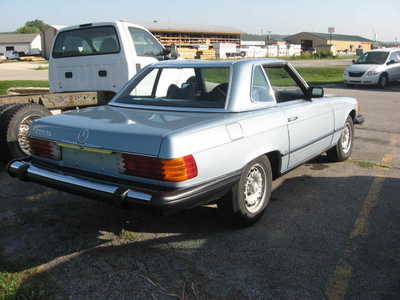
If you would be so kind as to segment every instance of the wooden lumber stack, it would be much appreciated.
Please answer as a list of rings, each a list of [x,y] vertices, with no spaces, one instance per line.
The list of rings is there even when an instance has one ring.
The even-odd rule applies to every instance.
[[[216,59],[216,54],[214,49],[210,49],[208,50],[201,50],[197,51],[197,55],[196,58],[203,59],[203,60],[212,59]]]
[[[197,49],[187,48],[178,48],[177,51],[178,52],[180,57],[186,59],[194,59],[196,56]]]

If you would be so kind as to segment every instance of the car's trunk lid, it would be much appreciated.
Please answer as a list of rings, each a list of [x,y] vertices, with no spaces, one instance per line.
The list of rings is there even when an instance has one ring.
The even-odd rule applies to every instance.
[[[111,106],[99,106],[101,107],[89,108],[77,112],[73,112],[41,119],[35,122],[31,129],[30,134],[32,136],[49,139],[57,142],[93,148],[111,150],[117,152],[123,152],[141,154],[151,156],[157,156],[159,152],[160,147],[163,137],[177,130],[197,125],[200,123],[209,122],[216,118],[218,114],[212,113],[196,113],[167,111],[145,110],[115,107]]]

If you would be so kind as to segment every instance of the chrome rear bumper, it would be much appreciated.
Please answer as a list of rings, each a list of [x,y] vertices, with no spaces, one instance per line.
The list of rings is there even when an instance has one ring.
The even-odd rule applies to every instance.
[[[25,181],[31,181],[62,190],[98,199],[105,199],[118,204],[131,202],[151,205],[156,207],[165,208],[184,208],[191,207],[210,202],[214,200],[216,196],[220,197],[235,183],[240,179],[240,172],[236,172],[217,180],[188,188],[168,189],[169,190],[162,189],[158,186],[142,185],[136,187],[134,182],[129,185],[112,182],[106,180],[99,180],[58,170],[48,169],[39,165],[34,164],[28,160],[14,160],[9,163],[7,169],[10,176],[18,178]]]
[[[114,198],[124,197],[128,199],[144,201],[151,201],[152,195],[128,189],[121,191],[121,188],[117,185],[107,184],[78,177],[47,170],[46,169],[37,167],[29,162],[19,161],[13,161],[8,166],[8,172],[10,176],[19,178],[25,180],[45,183],[49,183],[58,187],[63,186],[87,193],[103,194],[103,196]]]

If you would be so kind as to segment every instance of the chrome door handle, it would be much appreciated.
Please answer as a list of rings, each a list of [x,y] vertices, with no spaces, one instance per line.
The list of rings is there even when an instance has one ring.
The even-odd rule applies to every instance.
[[[291,122],[297,120],[298,118],[299,117],[296,116],[288,118],[288,122]]]

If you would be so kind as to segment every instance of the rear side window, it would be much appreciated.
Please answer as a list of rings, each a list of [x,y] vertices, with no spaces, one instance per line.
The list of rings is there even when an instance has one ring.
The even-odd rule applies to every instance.
[[[163,55],[164,49],[160,44],[152,35],[145,31],[139,28],[129,27],[129,31],[133,41],[137,56],[146,56],[155,57]]]
[[[256,66],[254,69],[253,74],[251,90],[251,96],[254,101],[259,102],[266,102],[273,101],[273,97],[265,76],[261,66]]]
[[[69,57],[93,55],[100,55],[116,53],[120,52],[120,45],[114,26],[100,26],[98,27],[81,28],[79,29],[61,32],[57,37],[53,49],[53,57],[56,58]]]
[[[290,70],[287,66],[265,66],[264,69],[267,75],[272,88],[275,95],[275,98],[278,103],[283,102],[302,99],[306,98],[303,88]]]

